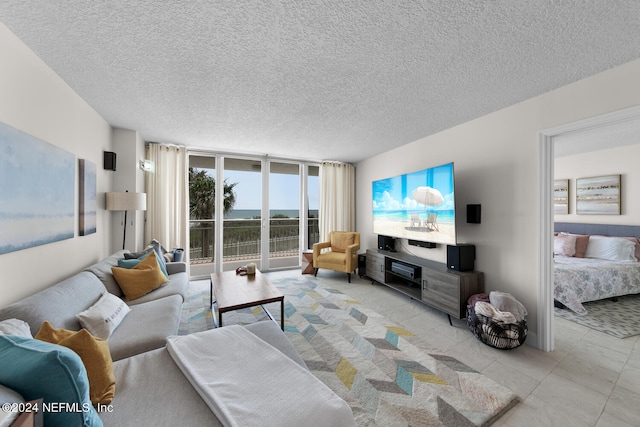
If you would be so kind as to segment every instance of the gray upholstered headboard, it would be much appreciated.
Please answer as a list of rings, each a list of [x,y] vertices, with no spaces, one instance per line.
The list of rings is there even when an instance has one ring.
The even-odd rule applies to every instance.
[[[577,234],[602,235],[609,236],[634,237],[640,237],[640,226],[615,225],[601,224],[586,224],[576,223],[554,222],[554,232],[567,232]]]

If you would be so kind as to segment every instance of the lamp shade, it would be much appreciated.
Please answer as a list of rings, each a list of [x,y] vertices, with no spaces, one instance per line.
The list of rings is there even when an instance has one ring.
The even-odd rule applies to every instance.
[[[118,192],[106,192],[106,209],[112,211],[144,210],[146,210],[146,193]]]

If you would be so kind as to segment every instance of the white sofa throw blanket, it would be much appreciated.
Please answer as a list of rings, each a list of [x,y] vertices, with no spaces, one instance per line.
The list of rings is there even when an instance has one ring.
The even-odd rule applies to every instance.
[[[224,426],[246,427],[251,426],[355,426],[352,410],[344,401],[316,377],[278,350],[238,324],[183,336],[168,337],[167,347],[168,351],[185,376]]]

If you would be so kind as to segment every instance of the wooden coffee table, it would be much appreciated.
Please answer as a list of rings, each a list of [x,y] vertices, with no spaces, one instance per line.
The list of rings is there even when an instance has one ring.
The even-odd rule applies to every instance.
[[[281,327],[284,331],[284,295],[267,280],[257,269],[255,275],[236,275],[235,271],[230,271],[211,274],[210,302],[213,306],[213,294],[215,293],[218,310],[218,326],[222,326],[222,314],[229,311],[261,305],[263,309],[270,319],[275,320],[269,312],[263,305],[269,303],[280,301],[281,305]]]

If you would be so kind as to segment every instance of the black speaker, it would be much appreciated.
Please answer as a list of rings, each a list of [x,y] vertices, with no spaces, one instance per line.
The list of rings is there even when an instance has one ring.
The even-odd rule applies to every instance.
[[[378,249],[382,250],[386,250],[391,252],[395,252],[395,239],[391,237],[383,235],[378,235]]]
[[[455,246],[447,245],[447,268],[460,271],[473,271],[475,262],[475,245],[469,245],[459,245]]]
[[[432,242],[419,241],[410,239],[409,238],[408,243],[410,245],[431,249],[432,248],[436,248],[436,243]]]
[[[107,170],[116,171],[116,154],[115,152],[111,152],[105,151],[104,154],[104,169]]]
[[[470,223],[477,224],[481,223],[481,205],[479,204],[467,204],[467,223]]]
[[[358,254],[358,276],[362,278],[364,276],[366,276],[366,254]]]

